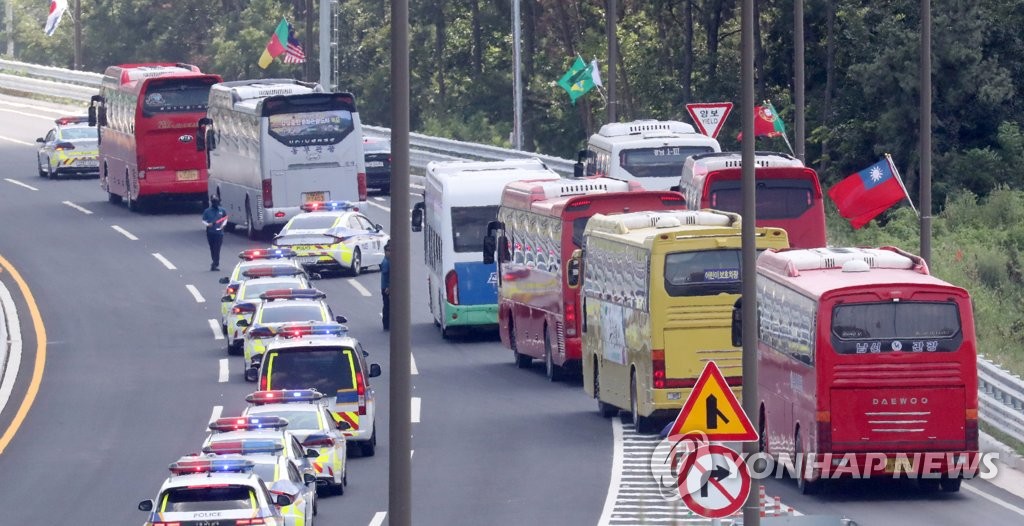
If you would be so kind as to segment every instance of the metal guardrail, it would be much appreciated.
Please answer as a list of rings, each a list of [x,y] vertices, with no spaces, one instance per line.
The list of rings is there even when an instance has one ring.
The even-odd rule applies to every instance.
[[[980,356],[978,362],[979,403],[980,417],[1011,437],[1024,443],[1024,380],[1009,373]],[[83,72],[0,59],[0,88],[35,93],[87,102],[91,96],[97,92],[102,74]],[[484,145],[434,137],[413,133],[410,137],[410,165],[422,174],[429,161],[477,160],[498,160],[537,157],[559,174],[572,176],[574,160]],[[389,128],[365,125],[364,132],[372,137],[390,137]]]

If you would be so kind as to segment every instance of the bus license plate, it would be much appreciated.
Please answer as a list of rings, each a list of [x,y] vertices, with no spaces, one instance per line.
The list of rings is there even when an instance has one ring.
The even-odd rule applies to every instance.
[[[326,202],[325,192],[320,192],[308,192],[303,194],[305,202]]]
[[[885,469],[885,473],[894,473],[898,468],[901,473],[911,473],[913,466],[912,459],[907,457],[900,457],[896,458],[890,458],[886,460]]]
[[[199,174],[198,170],[184,170],[176,172],[176,181],[194,181],[199,179]]]
[[[383,161],[369,161],[371,162],[366,162],[366,166],[369,167],[383,167],[384,165]]]

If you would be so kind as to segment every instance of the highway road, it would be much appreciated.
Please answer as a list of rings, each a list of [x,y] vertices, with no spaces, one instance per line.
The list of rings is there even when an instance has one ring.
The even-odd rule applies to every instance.
[[[254,385],[243,380],[240,357],[229,358],[210,321],[219,319],[220,283],[240,249],[262,246],[234,233],[226,235],[220,272],[211,272],[198,205],[170,205],[142,215],[108,203],[95,179],[51,180],[36,176],[34,139],[44,134],[58,113],[42,105],[0,96],[0,224],[0,280],[11,292],[21,319],[22,347],[20,371],[9,402],[0,414],[0,524],[140,524],[146,519],[135,503],[154,497],[171,461],[199,448],[211,417],[238,415]],[[635,462],[612,462],[636,436],[601,418],[576,381],[549,384],[539,368],[521,372],[493,335],[475,335],[444,342],[426,310],[421,236],[413,235],[413,391],[420,411],[413,411],[413,512],[416,524],[591,525],[610,519],[612,523],[672,523],[672,519],[651,496],[617,485],[615,506],[605,506],[610,480],[625,480],[644,470]],[[1024,521],[1024,499],[986,481],[969,482],[958,495],[919,492],[912,484],[843,483],[830,486],[821,496],[802,496],[789,480],[768,482],[768,492],[803,513],[846,516],[862,524],[1018,524]],[[379,447],[375,458],[350,458],[348,491],[320,500],[319,524],[381,524],[387,505],[388,336],[380,327],[379,274],[370,272],[357,278],[331,277],[317,282],[335,311],[349,317],[349,327],[385,372],[377,380]],[[390,230],[387,197],[375,195],[366,214]],[[623,465],[615,477],[612,465]],[[636,504],[647,511],[641,519]]]

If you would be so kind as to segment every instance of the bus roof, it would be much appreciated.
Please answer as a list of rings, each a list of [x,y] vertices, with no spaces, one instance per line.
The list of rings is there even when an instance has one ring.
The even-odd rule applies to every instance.
[[[644,138],[661,137],[672,137],[681,134],[692,134],[696,133],[694,126],[678,121],[637,120],[632,122],[620,123],[609,123],[602,126],[596,135],[605,137],[640,136]]]
[[[742,167],[742,152],[712,152],[693,155],[687,159],[686,166],[698,171],[701,167],[708,171]],[[755,168],[780,167],[802,167],[806,166],[798,159],[788,154],[779,152],[759,151],[755,153]]]
[[[502,198],[502,205],[521,210],[540,209],[550,210],[556,204],[563,204],[577,196],[642,191],[643,187],[637,181],[625,181],[603,177],[585,179],[533,180],[515,181],[508,183],[505,187]]]
[[[267,97],[279,95],[291,95],[324,92],[319,84],[304,82],[292,79],[253,79],[247,80],[233,81],[215,84],[210,91],[226,92],[230,93],[233,104],[243,101],[254,101],[250,104],[254,107],[261,100]]]
[[[197,66],[183,63],[138,63],[134,64],[122,64],[108,67],[105,72],[106,77],[118,79],[119,84],[124,85],[150,78],[172,76],[192,76],[203,73]]]
[[[512,159],[498,161],[431,161],[427,167],[427,177],[437,179],[491,174],[512,169],[534,170],[544,172],[550,171],[542,161],[536,158]]]
[[[672,235],[675,239],[692,236],[696,237],[712,235],[720,235],[725,231],[738,234],[742,221],[738,214],[707,209],[698,211],[688,210],[643,211],[612,215],[596,214],[588,221],[584,235],[597,234],[607,238],[615,238],[636,246],[650,246],[657,236],[666,239]],[[782,228],[756,228],[757,235],[780,241],[782,246],[788,246],[788,238]]]
[[[785,282],[815,298],[836,290],[898,283],[960,288],[931,275],[925,261],[921,258],[895,247],[861,248],[828,247],[828,248],[768,250],[758,258],[758,274],[774,276],[776,280]]]

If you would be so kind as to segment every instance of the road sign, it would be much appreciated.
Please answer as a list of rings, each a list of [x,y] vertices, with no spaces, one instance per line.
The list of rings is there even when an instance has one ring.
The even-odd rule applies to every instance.
[[[712,138],[716,138],[721,129],[733,106],[732,102],[723,102],[719,103],[695,103],[687,104],[686,107],[701,133]]]
[[[750,490],[751,480],[749,471],[739,455],[733,450],[719,444],[711,444],[688,456],[678,479],[678,489],[683,501],[691,511],[707,518],[722,518],[737,512],[743,505]]]
[[[682,435],[693,432],[705,433],[707,441],[757,441],[757,435],[747,416],[714,361],[709,361],[681,409],[667,436]]]

